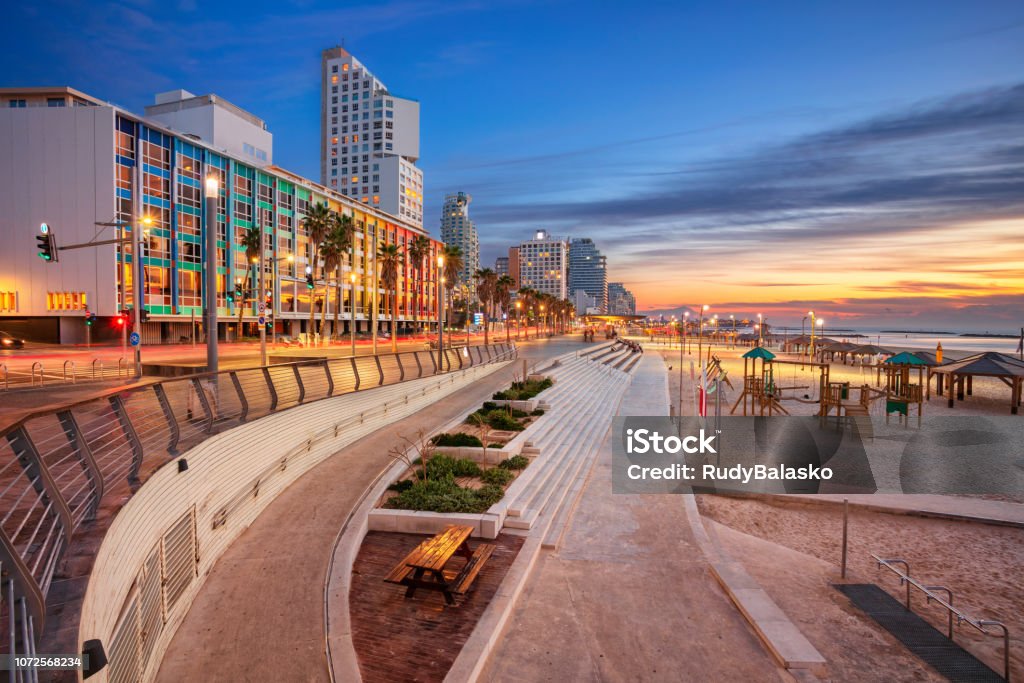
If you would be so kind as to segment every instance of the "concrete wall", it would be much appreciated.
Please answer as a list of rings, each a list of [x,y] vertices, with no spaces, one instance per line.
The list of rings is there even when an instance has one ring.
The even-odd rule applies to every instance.
[[[155,473],[128,502],[110,526],[98,553],[83,603],[79,632],[79,643],[99,637],[109,656],[114,633],[144,563],[165,532],[195,505],[198,560],[195,579],[168,614],[157,635],[142,680],[153,680],[163,654],[206,578],[223,552],[288,485],[327,457],[366,434],[402,418],[507,365],[500,363],[479,366],[438,378],[426,378],[337,397],[290,409],[215,436],[183,455],[190,467],[183,473],[172,462]],[[269,471],[260,484],[258,497],[240,495],[251,489],[255,476]],[[109,666],[89,680],[104,683],[111,671]],[[214,521],[222,519],[224,523],[214,528]],[[286,458],[284,469],[276,465]],[[360,412],[367,417],[359,423]]]
[[[89,309],[102,316],[116,314],[116,261],[114,245],[60,252],[58,264],[46,263],[37,256],[36,240],[41,222],[46,222],[57,237],[58,245],[88,242],[101,230],[94,223],[114,220],[114,110],[109,107],[0,108],[0,291],[19,293],[17,311],[0,310],[0,326],[6,317],[69,315],[66,311],[47,311],[47,291],[86,292]],[[96,239],[115,238],[114,228],[103,228]]]

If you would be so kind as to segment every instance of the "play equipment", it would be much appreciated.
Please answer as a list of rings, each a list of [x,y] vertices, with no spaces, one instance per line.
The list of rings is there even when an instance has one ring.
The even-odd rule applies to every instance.
[[[896,413],[899,420],[909,420],[912,405],[916,405],[917,420],[920,426],[923,411],[924,391],[927,381],[924,374],[929,366],[929,362],[913,354],[904,352],[890,358],[882,363],[882,369],[885,374],[885,414],[887,422],[891,413]],[[917,371],[916,383],[911,381],[911,373]]]

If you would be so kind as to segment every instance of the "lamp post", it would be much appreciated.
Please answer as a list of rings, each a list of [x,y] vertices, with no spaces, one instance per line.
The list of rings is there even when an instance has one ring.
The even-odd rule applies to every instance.
[[[355,295],[355,285],[357,277],[355,272],[350,272],[349,278],[351,286],[350,301],[350,339],[352,356],[356,356],[355,331],[355,316],[356,312]]]
[[[812,360],[814,356],[815,336],[815,315],[813,311],[808,311],[807,315],[811,318],[810,327],[810,343],[808,347],[808,355]]]
[[[712,338],[712,343],[715,341],[719,341],[719,327],[718,316],[716,313],[713,317],[714,325],[714,330],[715,328],[714,334]]]
[[[687,334],[688,320],[690,313],[689,311],[685,311],[683,321],[683,330],[682,339],[683,345],[688,347],[688,342]],[[687,353],[688,349],[687,347]]]
[[[702,350],[703,324],[703,314],[710,308],[708,304],[704,304],[701,308],[699,323],[699,340],[698,361],[701,362],[703,357]]]
[[[217,285],[216,263],[217,259],[216,238],[216,217],[219,189],[219,180],[214,176],[208,176],[205,181],[205,204],[206,232],[205,249],[206,281],[204,289],[204,303],[206,307],[206,326],[207,372],[218,372]]]
[[[139,343],[135,345],[134,354],[135,378],[138,379],[142,377],[141,344],[141,322],[142,312],[146,304],[145,273],[144,260],[145,241],[148,236],[148,228],[152,223],[152,217],[144,216],[140,222],[147,227],[138,231],[134,256],[135,274],[134,272],[136,301],[134,308],[134,329],[140,336]]]
[[[517,341],[521,340],[520,339],[521,315],[522,301],[515,301],[516,313],[516,317]]]
[[[537,337],[540,338],[541,327],[543,328],[545,336],[547,333],[547,318],[545,312],[545,305],[541,303],[540,307],[540,318],[538,328],[538,333]]]
[[[438,317],[438,371],[443,373],[443,341],[444,309],[443,290],[444,278],[441,274],[444,267],[444,258],[443,254],[438,254],[437,259],[438,274],[437,283]]]
[[[763,317],[760,312],[758,315],[758,322],[757,326],[758,332],[758,347],[761,347],[763,344]]]
[[[819,340],[824,338],[824,327],[825,321],[822,317],[817,319],[817,324],[819,328],[819,332],[818,336]]]
[[[732,329],[732,348],[736,349],[736,325],[735,318],[734,314],[730,314],[730,317]]]

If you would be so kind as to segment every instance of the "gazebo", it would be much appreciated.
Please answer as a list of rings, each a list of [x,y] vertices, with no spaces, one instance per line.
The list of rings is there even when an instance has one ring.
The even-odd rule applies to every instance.
[[[840,356],[842,362],[845,364],[848,355],[858,348],[858,345],[843,341],[838,341],[830,343],[823,344],[820,348],[821,359],[823,362],[827,353],[830,361],[834,361],[837,354]]]
[[[973,377],[992,377],[998,379],[1011,388],[1011,414],[1017,414],[1022,401],[1022,389],[1024,389],[1024,362],[1006,354],[995,352],[984,352],[936,367],[932,371],[938,378],[936,382],[936,394],[942,395],[944,387],[949,393],[948,404],[950,408],[954,407],[955,400],[964,400],[965,396],[973,393]]]
[[[851,356],[857,356],[861,357],[868,356],[891,355],[895,352],[887,348],[871,344],[866,344],[857,347],[849,352]]]

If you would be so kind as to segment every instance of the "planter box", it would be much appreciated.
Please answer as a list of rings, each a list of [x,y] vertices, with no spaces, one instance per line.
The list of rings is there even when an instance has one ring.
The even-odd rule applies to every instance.
[[[501,530],[505,514],[494,514],[489,511],[481,514],[453,513],[442,513],[379,508],[375,508],[368,513],[368,529],[372,531],[382,531],[403,533],[434,534],[441,532],[448,524],[459,524],[474,527],[473,536],[494,540]]]
[[[465,458],[481,464],[495,465],[509,457],[519,454],[519,450],[514,446],[512,441],[501,448],[489,448],[485,450],[479,447],[457,447],[445,446],[433,447],[434,453],[441,453],[456,458]]]
[[[510,407],[515,410],[520,410],[529,413],[536,409],[538,401],[535,397],[534,399],[522,400],[514,400],[492,399],[489,402],[502,407]]]

